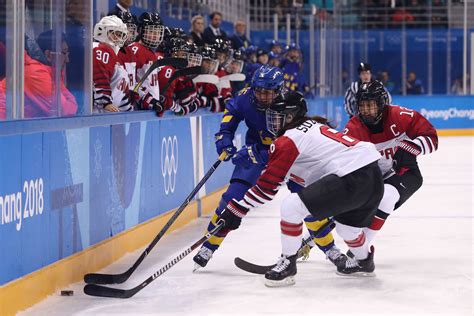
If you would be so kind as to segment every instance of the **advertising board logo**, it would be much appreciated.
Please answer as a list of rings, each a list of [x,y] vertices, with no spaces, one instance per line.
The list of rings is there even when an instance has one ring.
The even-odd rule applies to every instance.
[[[174,192],[176,183],[176,178],[178,167],[178,160],[179,156],[178,145],[178,141],[176,136],[172,136],[162,138],[161,153],[161,168],[164,184],[164,188],[166,196],[167,195]]]

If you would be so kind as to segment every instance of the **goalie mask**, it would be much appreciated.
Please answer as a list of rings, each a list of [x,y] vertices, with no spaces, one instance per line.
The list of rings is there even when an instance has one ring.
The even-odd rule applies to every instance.
[[[139,18],[138,24],[139,26],[139,35],[140,39],[144,45],[151,49],[156,49],[163,40],[164,34],[164,27],[161,20],[160,16],[156,13],[148,12],[144,12]]]
[[[303,95],[299,92],[295,91],[287,91],[278,97],[272,105],[265,111],[266,119],[267,130],[276,136],[288,123],[290,123],[297,119],[304,117],[307,113],[307,105]]]
[[[105,43],[111,46],[117,54],[119,49],[123,46],[126,41],[128,36],[128,32],[127,27],[117,16],[105,16],[95,25],[94,30],[94,39],[101,43]]]

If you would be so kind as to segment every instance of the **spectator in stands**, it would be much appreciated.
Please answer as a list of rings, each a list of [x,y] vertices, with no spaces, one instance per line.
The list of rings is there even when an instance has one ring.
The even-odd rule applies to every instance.
[[[203,38],[204,26],[204,20],[203,16],[199,15],[197,15],[192,18],[191,23],[191,30],[190,34],[193,40],[194,44],[195,44],[200,47],[202,47],[206,44]]]
[[[40,34],[37,41],[42,53],[45,56],[30,56],[25,52],[24,76],[28,79],[24,81],[24,92],[25,96],[24,107],[24,114],[25,118],[29,118],[55,116],[64,116],[75,115],[78,107],[75,98],[65,86],[64,77],[64,67],[69,61],[69,50],[64,33],[60,51],[56,51],[55,46],[55,33],[52,29]],[[59,89],[55,89],[55,73],[58,66],[61,70],[61,85]],[[56,104],[56,97],[55,93],[60,93],[60,104]],[[42,62],[46,59],[46,63]]]
[[[344,91],[348,89],[350,87],[351,81],[349,77],[349,74],[347,70],[345,69],[343,69],[341,73],[341,80],[342,88]]]
[[[445,3],[444,4],[442,0],[432,0],[432,6],[431,10],[432,10],[431,16],[432,26],[442,27],[446,27],[447,25],[447,9]]]
[[[451,88],[451,93],[453,94],[460,95],[464,95],[463,84],[463,77],[461,74],[459,77],[455,79]],[[470,92],[470,78],[468,73],[466,76],[466,93],[469,94]]]
[[[231,36],[232,48],[236,50],[241,48],[242,47],[246,48],[250,46],[251,44],[250,40],[246,37],[246,25],[244,21],[240,20],[234,23],[235,34]]]
[[[378,80],[383,84],[387,91],[388,90],[392,95],[395,91],[394,92],[395,87],[395,83],[392,81],[390,79],[388,71],[381,71],[378,76]]]
[[[225,31],[220,27],[222,22],[222,13],[221,13],[217,11],[211,13],[209,17],[211,21],[209,26],[204,30],[203,36],[204,42],[210,45],[211,45],[216,42],[214,41],[218,38],[225,40],[227,40],[227,35]]]
[[[411,13],[406,9],[403,7],[396,9],[395,13],[392,16],[392,21],[395,22],[399,23],[406,22],[410,23],[414,21],[415,19]],[[398,27],[396,24],[395,27]]]
[[[132,6],[133,2],[133,0],[118,0],[116,6],[107,14],[108,16],[113,15],[117,15],[120,11],[129,12],[130,12],[130,7]]]
[[[260,48],[261,49],[258,49],[256,54],[257,56],[257,61],[260,65],[264,65],[268,64],[269,58],[268,54],[265,50]]]
[[[422,94],[424,93],[424,89],[422,83],[420,79],[417,79],[416,73],[414,71],[410,71],[408,75],[408,78],[406,82],[406,93],[409,94]]]
[[[87,13],[88,4],[81,0],[68,0],[66,4],[66,41],[70,52],[69,59],[69,63],[66,69],[66,75],[68,87],[75,97],[79,106],[78,113],[83,113],[84,109],[84,76],[85,48],[86,38],[84,25],[87,25],[88,21]]]

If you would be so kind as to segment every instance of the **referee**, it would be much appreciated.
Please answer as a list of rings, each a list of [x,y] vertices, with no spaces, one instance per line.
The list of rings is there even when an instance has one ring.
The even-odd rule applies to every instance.
[[[362,83],[368,83],[374,80],[372,78],[371,68],[370,64],[361,62],[357,68],[359,76],[359,80],[352,82],[347,90],[345,94],[344,101],[344,107],[349,116],[350,117],[354,116],[357,108],[356,105],[356,94],[359,88]],[[392,104],[392,98],[388,90],[384,87],[388,99],[386,104]]]

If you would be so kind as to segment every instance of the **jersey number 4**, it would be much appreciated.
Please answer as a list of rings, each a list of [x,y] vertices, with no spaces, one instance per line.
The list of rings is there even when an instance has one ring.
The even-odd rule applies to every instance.
[[[346,135],[345,135],[338,131],[327,126],[321,126],[320,129],[321,134],[344,145],[349,147],[353,146],[359,142],[359,140],[357,140]]]

